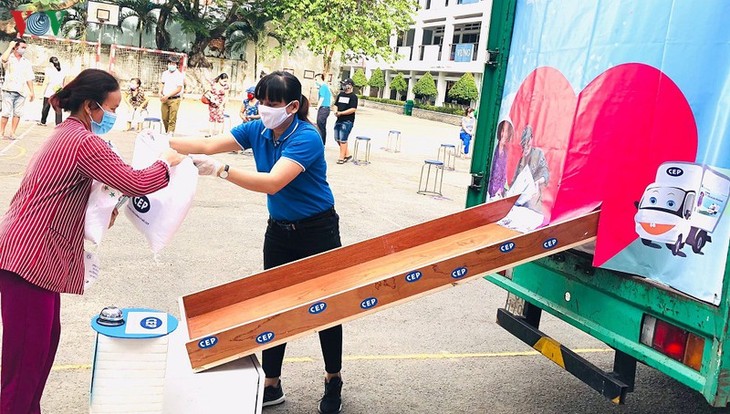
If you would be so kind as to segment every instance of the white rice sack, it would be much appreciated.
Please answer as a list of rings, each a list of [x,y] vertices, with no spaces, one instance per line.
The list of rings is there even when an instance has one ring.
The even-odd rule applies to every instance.
[[[145,237],[154,253],[159,253],[170,241],[184,220],[192,204],[198,181],[198,171],[191,159],[187,158],[178,165],[170,169],[170,181],[167,187],[148,195],[140,197],[132,197],[125,207],[125,215]],[[152,134],[148,131],[144,131],[137,136],[132,163],[134,169],[143,169],[155,162],[163,151],[169,148],[169,142],[165,136]]]
[[[84,228],[84,236],[86,240],[96,245],[100,244],[105,234],[108,229],[112,213],[122,195],[118,190],[112,188],[101,182],[94,180],[92,184],[89,198],[87,203]],[[108,143],[111,149],[118,155],[118,151],[109,141]]]

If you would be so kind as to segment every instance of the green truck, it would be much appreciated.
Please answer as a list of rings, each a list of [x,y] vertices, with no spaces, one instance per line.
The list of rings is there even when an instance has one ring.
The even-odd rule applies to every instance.
[[[726,407],[730,399],[730,278],[723,277],[715,301],[702,300],[648,277],[593,266],[593,252],[572,249],[485,278],[508,292],[507,305],[496,314],[498,324],[615,403],[622,404],[633,389],[637,361],[649,366],[701,393],[712,407]],[[695,41],[707,45],[696,54],[716,54],[726,64],[724,57],[730,55],[730,44],[720,28],[730,6],[721,2],[702,3],[707,10],[693,16],[691,1],[662,2],[653,1],[639,2],[644,9],[624,10],[636,6],[621,2],[574,2],[505,0],[493,2],[488,43],[489,59],[485,67],[471,169],[472,181],[467,194],[467,207],[486,202],[490,196],[488,189],[497,137],[497,127],[506,112],[508,73],[512,65],[528,62],[531,58],[519,54],[540,47],[538,41],[531,43],[533,37],[543,36],[543,42],[553,42],[552,50],[561,50],[561,42],[570,43],[563,48],[568,62],[576,49],[573,37],[581,37],[580,26],[585,26],[589,36],[609,38],[615,33],[622,39],[611,44],[609,55],[622,48],[631,48],[634,41],[664,42],[665,52],[682,39],[681,34],[674,36],[668,33],[652,38],[652,25],[659,24],[663,15],[677,15],[683,10],[690,14],[690,19],[705,19],[695,28],[710,27],[704,41],[700,35]],[[615,351],[614,367],[610,372],[604,371],[540,331],[541,312],[547,312],[605,343]],[[709,118],[725,120],[715,138],[714,162],[723,168],[728,168],[730,134],[726,133],[729,108],[706,102],[701,98],[692,104],[701,141],[707,111],[716,111],[720,114]],[[730,79],[728,72],[718,78],[708,77],[701,64],[696,61],[670,73],[688,72],[698,83],[718,81],[718,89]],[[730,258],[726,247],[723,253],[711,257],[724,277],[730,274]],[[594,14],[584,12],[573,22],[563,20],[571,7],[593,7]],[[579,27],[565,37],[546,37],[545,31],[561,31],[560,26]],[[722,235],[711,242],[727,246],[727,235]],[[606,67],[622,64],[621,58],[613,56]],[[640,15],[645,13],[657,19],[641,23]],[[584,42],[592,48],[597,47],[595,38]],[[592,57],[574,63],[588,66]],[[637,20],[618,18],[638,13]],[[533,67],[542,66],[538,54]],[[629,51],[626,60],[637,60]],[[664,62],[671,59],[665,56],[657,58]],[[668,248],[682,248],[680,242]],[[525,34],[520,29],[538,32]]]

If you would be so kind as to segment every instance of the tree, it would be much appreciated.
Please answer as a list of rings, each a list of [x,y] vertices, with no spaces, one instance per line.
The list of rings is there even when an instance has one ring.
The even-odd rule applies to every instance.
[[[385,86],[385,77],[383,72],[380,68],[376,68],[372,73],[370,78],[368,82],[368,85],[373,88],[377,88],[378,92],[378,97],[381,97],[382,88]]]
[[[252,43],[254,47],[254,52],[253,79],[257,79],[259,57],[266,54],[273,55],[281,52],[281,47],[284,43],[283,39],[279,34],[275,32],[271,21],[273,17],[271,14],[272,10],[257,10],[247,10],[244,16],[237,22],[235,22],[228,27],[225,34],[225,51],[230,55],[237,50],[245,50],[247,43]],[[274,49],[267,47],[269,38],[276,39],[280,46]]]
[[[276,11],[280,9],[280,3],[287,0],[211,0],[205,1],[195,0],[191,1],[185,0],[168,0],[165,6],[161,10],[156,36],[159,48],[161,42],[169,44],[169,34],[165,35],[166,30],[165,26],[167,19],[172,18],[181,24],[182,31],[194,37],[190,50],[190,66],[211,67],[205,56],[205,51],[212,40],[221,40],[228,29],[233,23],[245,18],[251,13],[263,13],[276,15]]]
[[[282,0],[280,10],[283,18],[277,20],[278,30],[288,39],[305,39],[307,48],[314,53],[323,56],[323,74],[330,74],[333,57],[335,52],[347,53],[350,59],[366,58],[381,58],[388,61],[396,60],[396,53],[389,45],[389,38],[391,34],[408,28],[418,7],[418,0]]]
[[[430,99],[438,94],[438,92],[433,78],[429,71],[421,77],[413,87],[413,92],[416,97],[421,98],[424,103]]]
[[[60,21],[61,29],[61,33],[65,38],[76,39],[86,39],[87,29],[88,29],[87,18],[87,7],[83,4],[76,4],[70,8]]]
[[[408,84],[405,79],[403,74],[402,73],[398,73],[393,79],[391,82],[391,89],[395,90],[396,91],[398,95],[401,95],[408,90]]]
[[[362,68],[358,68],[355,72],[352,78],[354,84],[358,89],[358,93],[362,88],[367,85],[368,81],[363,69]]]
[[[455,99],[461,103],[468,105],[472,101],[477,99],[478,95],[477,87],[474,79],[471,73],[465,73],[451,88],[448,93],[449,98]]]
[[[147,0],[118,0],[117,3],[123,11],[121,15],[120,23],[129,18],[137,18],[136,30],[139,34],[138,47],[142,47],[143,33],[151,33],[153,28],[157,23],[157,19],[154,15],[153,11],[159,9],[160,6]]]

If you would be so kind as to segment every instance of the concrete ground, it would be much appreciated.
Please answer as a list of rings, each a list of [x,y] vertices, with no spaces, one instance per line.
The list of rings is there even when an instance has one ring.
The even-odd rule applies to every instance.
[[[496,309],[503,305],[507,294],[479,277],[470,282],[346,324],[344,350],[344,413],[650,413],[712,412],[700,394],[643,365],[638,368],[636,389],[625,406],[617,407],[522,343],[494,324]],[[99,250],[102,263],[102,278],[83,296],[64,295],[62,302],[63,332],[57,358],[42,401],[46,413],[87,413],[93,339],[88,320],[105,306],[152,307],[179,315],[177,299],[182,295],[258,272],[262,267],[262,244],[266,218],[265,195],[245,191],[221,180],[205,177],[200,180],[195,203],[178,234],[156,261],[139,233],[121,216]],[[457,143],[458,127],[369,109],[362,109],[359,113],[352,135],[372,136],[371,166],[336,165],[337,152],[330,136],[327,143],[328,177],[335,195],[343,242],[350,244],[464,209],[469,160],[457,159],[455,171],[445,172],[442,198],[416,194],[422,160],[435,157],[440,143]],[[288,400],[283,405],[264,410],[268,413],[314,413],[322,391],[323,364],[315,334],[289,344],[282,379]],[[18,142],[0,141],[0,204],[3,214],[20,181],[26,165],[52,128],[36,126],[39,103],[28,104],[29,120],[22,121]],[[604,369],[609,368],[613,359],[604,344],[546,315],[541,328]],[[204,133],[207,114],[202,104],[188,100],[182,104],[178,134],[196,136]],[[131,156],[134,134],[115,131],[108,135],[128,161]],[[382,151],[389,129],[402,130],[402,153]],[[222,154],[218,158],[237,167],[253,169],[252,156]]]

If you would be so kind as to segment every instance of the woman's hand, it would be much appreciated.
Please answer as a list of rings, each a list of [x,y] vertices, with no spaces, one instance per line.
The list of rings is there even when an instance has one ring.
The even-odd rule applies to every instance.
[[[170,147],[161,154],[160,158],[166,161],[172,167],[178,165],[185,157],[184,155],[180,154]]]
[[[217,176],[219,172],[223,166],[223,164],[215,159],[207,155],[199,154],[193,154],[189,156],[192,158],[194,164],[198,169],[200,175],[204,175]]]

